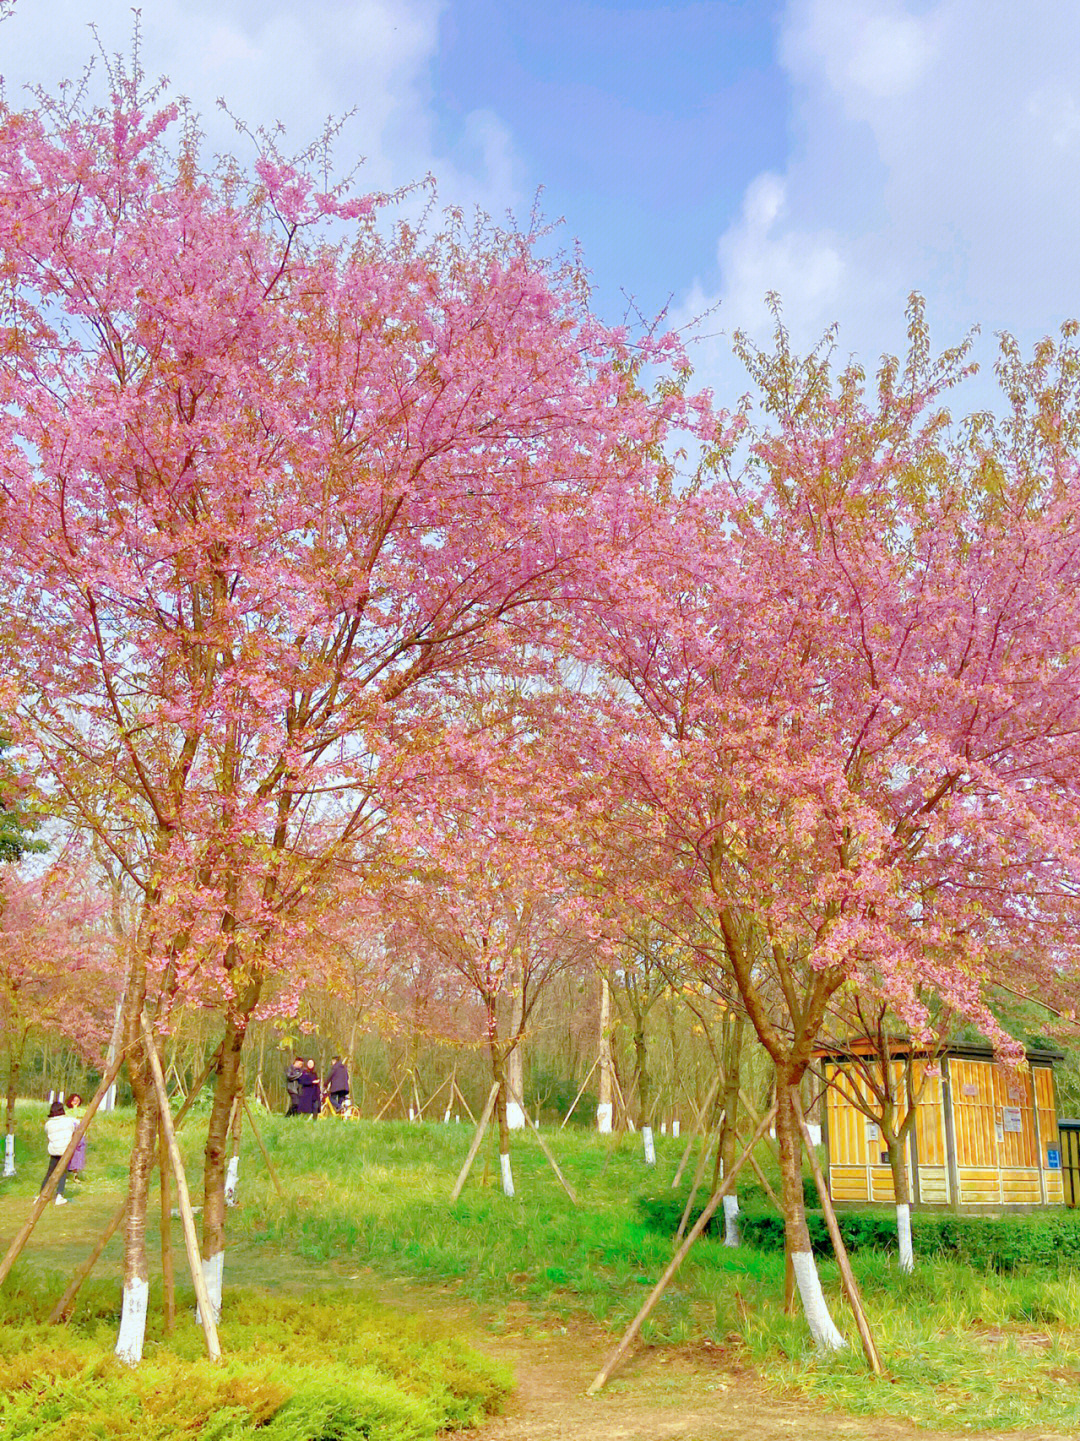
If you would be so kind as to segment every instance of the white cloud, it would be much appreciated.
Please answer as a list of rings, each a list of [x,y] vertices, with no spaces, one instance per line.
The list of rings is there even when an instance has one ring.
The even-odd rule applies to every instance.
[[[187,95],[200,115],[210,148],[245,150],[231,120],[216,107],[219,96],[251,128],[284,126],[288,148],[299,149],[320,135],[327,119],[354,111],[337,149],[343,170],[363,155],[362,182],[371,189],[393,189],[437,173],[443,200],[499,211],[520,201],[515,182],[518,170],[509,133],[495,115],[483,114],[466,120],[466,142],[460,154],[438,144],[430,94],[430,68],[437,50],[443,0],[308,0],[303,6],[289,0],[154,0],[143,5],[141,55],[148,76],[168,73],[175,94]],[[0,31],[0,63],[9,103],[19,103],[22,86],[36,82],[53,91],[60,79],[78,76],[95,49],[91,21],[107,54],[130,54],[133,20],[130,0],[22,0]]]
[[[943,346],[977,323],[988,334],[980,344],[984,360],[992,356],[992,331],[1010,328],[1027,344],[1080,312],[1080,272],[1076,264],[1076,237],[1080,230],[1080,30],[1073,7],[1046,0],[1019,7],[1010,0],[790,0],[779,50],[793,83],[793,154],[783,175],[760,175],[747,190],[742,214],[719,239],[720,292],[709,298],[697,286],[684,307],[718,299],[720,325],[767,334],[766,290],[779,290],[796,343],[810,344],[830,320],[840,321],[841,351],[853,350],[870,366],[882,350],[902,348],[904,297],[914,288],[926,293],[931,323]]]
[[[786,303],[805,323],[827,325],[840,301],[845,262],[827,232],[812,233],[787,225],[786,184],[781,177],[766,172],[755,179],[746,192],[741,219],[720,239],[719,258],[725,281],[725,325],[753,329],[760,314],[762,295],[771,290],[779,292]]]
[[[792,73],[808,75],[817,67],[852,106],[859,109],[868,101],[896,98],[912,91],[928,74],[940,49],[940,17],[935,14],[911,14],[899,0],[811,0],[790,11],[781,40],[781,56]]]

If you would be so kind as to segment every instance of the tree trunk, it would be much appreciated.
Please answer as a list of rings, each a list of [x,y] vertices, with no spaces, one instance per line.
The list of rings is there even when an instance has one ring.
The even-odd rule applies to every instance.
[[[901,1271],[911,1273],[914,1269],[914,1260],[911,1229],[910,1184],[906,1155],[906,1138],[888,1137],[882,1132],[888,1151],[890,1167],[893,1180],[898,1231],[899,1263]]]
[[[5,1142],[5,1152],[3,1174],[4,1178],[14,1177],[17,1173],[15,1159],[15,1108],[18,1084],[27,1037],[24,1032],[17,1050],[12,1046],[9,1050],[9,1063],[6,1099]]]
[[[512,1000],[509,1033],[509,1043],[514,1046],[505,1060],[509,1094],[506,1103],[507,1126],[512,1130],[524,1129],[526,1123],[523,1109],[524,1095],[524,1076],[522,1034],[524,1026],[524,991],[521,962],[514,962],[511,975],[511,986]]]
[[[612,1060],[610,1038],[611,1014],[611,997],[609,984],[606,976],[601,974],[601,986],[599,1032],[599,1088],[597,1112],[597,1128],[600,1133],[609,1134],[612,1129],[613,1108],[612,1101]]]
[[[145,1336],[149,1283],[146,1243],[147,1206],[154,1145],[159,1125],[159,1111],[148,1061],[144,1052],[137,1048],[131,1054],[129,1074],[136,1107],[135,1134],[129,1169],[128,1199],[124,1232],[123,1296],[120,1325],[115,1351],[118,1358],[129,1365],[137,1365],[141,1361]],[[137,1006],[129,1005],[125,1035],[132,1038],[137,1032],[143,997],[139,993]]]
[[[249,1011],[243,1015],[227,1019],[217,1072],[204,1156],[204,1189],[202,1231],[202,1268],[216,1323],[220,1319],[225,1245],[226,1189],[230,1126],[234,1103],[239,1091],[241,1054],[247,1031]]]
[[[507,1088],[504,1070],[504,1056],[499,1041],[495,997],[485,995],[487,1034],[493,1081],[498,1087],[495,1104],[495,1111],[498,1129],[501,1179],[503,1192],[508,1199],[515,1195],[510,1159],[509,1128],[507,1121]]]
[[[499,1089],[496,1104],[496,1114],[499,1138],[500,1169],[503,1192],[507,1198],[513,1198],[515,1194],[510,1157],[507,1087],[501,1066],[497,1066],[495,1078],[499,1081]]]
[[[635,1066],[638,1086],[639,1124],[642,1135],[644,1158],[647,1165],[655,1165],[656,1159],[649,1107],[650,1078],[648,1068],[647,1043],[643,1024],[639,1024],[634,1033],[633,1040],[635,1055]]]
[[[785,1246],[810,1331],[819,1351],[841,1350],[847,1344],[833,1321],[823,1294],[806,1224],[801,1169],[801,1144],[792,1097],[792,1081],[778,1074],[776,1128],[785,1219]]]
[[[740,1066],[744,1019],[741,1015],[733,1019],[729,1043],[725,1048],[725,1083],[723,1098],[724,1119],[720,1142],[719,1151],[723,1175],[728,1176],[735,1161],[737,1149],[737,1128],[739,1107]],[[724,1246],[737,1247],[742,1243],[738,1220],[739,1206],[737,1193],[734,1187],[723,1200],[725,1223]]]

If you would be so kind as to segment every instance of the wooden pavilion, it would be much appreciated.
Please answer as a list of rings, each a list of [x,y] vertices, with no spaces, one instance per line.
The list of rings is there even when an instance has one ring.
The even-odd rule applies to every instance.
[[[911,1057],[918,1100],[907,1152],[912,1198],[916,1205],[980,1211],[1063,1205],[1065,1201],[1053,1066],[1063,1055],[1058,1051],[1029,1049],[1025,1065],[1014,1071],[996,1061],[989,1045],[954,1044],[932,1062],[916,1053]],[[828,1080],[840,1079],[840,1086],[830,1084],[826,1093],[824,1139],[827,1148],[829,1192],[837,1203],[881,1203],[895,1200],[892,1173],[880,1130],[852,1101],[853,1094],[869,1095],[858,1063],[836,1050],[819,1056]],[[897,1043],[891,1058],[896,1094],[904,1095],[903,1074],[908,1061],[907,1043]]]

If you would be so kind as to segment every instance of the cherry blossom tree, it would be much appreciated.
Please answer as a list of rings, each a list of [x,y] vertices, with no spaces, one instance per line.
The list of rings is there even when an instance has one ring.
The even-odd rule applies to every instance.
[[[390,943],[457,980],[479,1003],[493,1086],[503,1192],[514,1197],[510,1144],[512,1109],[523,1115],[523,1070],[520,1061],[534,1009],[551,981],[570,966],[583,966],[598,946],[599,933],[593,908],[577,880],[574,863],[579,847],[574,776],[568,775],[557,713],[540,711],[547,725],[534,729],[525,721],[531,707],[510,702],[505,730],[483,719],[478,727],[484,738],[454,787],[443,786],[420,802],[390,841],[398,855],[398,874],[388,874],[384,897]]]
[[[682,408],[678,385],[656,403],[634,381],[641,359],[665,362],[669,341],[634,351],[590,317],[580,276],[537,260],[532,235],[466,232],[456,221],[435,237],[376,225],[377,199],[321,188],[305,167],[265,151],[250,175],[233,162],[203,167],[191,124],[138,74],[113,69],[107,102],[0,112],[0,545],[9,586],[3,644],[12,732],[70,824],[92,834],[141,898],[123,1022],[138,1120],[131,1168],[120,1355],[140,1357],[146,1300],[145,1209],[157,1107],[139,1037],[144,1010],[160,1035],[181,1001],[220,1007],[225,1021],[206,1149],[202,1252],[214,1302],[220,1297],[227,1129],[247,1027],[275,976],[273,1007],[288,1011],[305,983],[299,957],[318,916],[363,869],[366,844],[437,750],[455,744],[446,722],[445,687],[464,672],[496,670],[507,644],[544,643],[562,599],[617,556],[635,525],[635,496],[652,488],[667,428]]]
[[[985,426],[951,434],[938,397],[965,364],[962,350],[933,358],[920,308],[913,306],[908,363],[884,362],[872,397],[856,367],[834,377],[824,353],[795,357],[781,327],[772,353],[745,352],[762,397],[764,420],[740,438],[747,461],[737,469],[734,431],[719,437],[715,475],[656,516],[638,575],[610,588],[589,642],[617,679],[598,735],[636,808],[624,812],[643,853],[651,843],[671,925],[692,914],[697,941],[706,934],[775,1069],[787,1247],[814,1336],[825,1347],[842,1344],[821,1297],[802,1210],[797,1092],[833,998],[845,984],[892,1006],[917,1038],[929,1026],[924,993],[982,1026],[1008,1055],[1017,1052],[985,1004],[993,957],[1008,942],[1046,987],[1075,965],[1073,913],[1080,862],[1076,827],[1080,722],[1080,542],[1076,464],[1064,446],[1018,455],[1001,443],[988,455]]]

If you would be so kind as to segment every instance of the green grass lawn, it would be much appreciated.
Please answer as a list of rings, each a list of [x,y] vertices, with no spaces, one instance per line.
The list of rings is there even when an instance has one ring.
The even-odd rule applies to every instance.
[[[531,1137],[514,1137],[515,1200],[502,1197],[493,1151],[485,1142],[460,1202],[451,1207],[449,1192],[467,1149],[471,1128],[438,1124],[309,1122],[259,1114],[260,1125],[287,1194],[279,1201],[251,1136],[244,1134],[238,1211],[230,1213],[231,1239],[238,1249],[226,1262],[226,1308],[233,1288],[256,1285],[265,1293],[283,1295],[367,1277],[439,1283],[436,1310],[447,1289],[478,1307],[492,1328],[549,1324],[552,1318],[589,1317],[609,1328],[613,1343],[671,1257],[670,1239],[643,1224],[635,1203],[640,1192],[669,1189],[682,1143],[657,1137],[658,1166],[647,1172],[636,1137],[600,1137],[571,1129],[547,1137],[581,1201],[573,1207]],[[816,1357],[801,1318],[782,1315],[783,1255],[701,1241],[643,1331],[645,1341],[666,1346],[711,1339],[733,1349],[766,1383],[866,1415],[904,1415],[925,1426],[999,1430],[1026,1425],[1080,1432],[1080,1275],[1064,1267],[1034,1268],[1003,1277],[941,1260],[920,1258],[916,1274],[907,1278],[881,1253],[858,1252],[852,1258],[889,1376],[883,1382],[867,1375],[833,1261],[821,1262],[822,1278],[835,1318],[853,1344],[847,1354],[825,1360]],[[48,1218],[21,1274],[55,1294],[77,1251],[72,1232],[89,1237],[123,1187],[129,1116],[107,1117],[92,1135],[86,1194]],[[15,1199],[35,1191],[44,1167],[40,1117],[27,1113],[21,1177],[0,1194],[6,1236],[14,1231]],[[201,1169],[201,1121],[193,1117],[182,1139],[196,1202]],[[95,1284],[93,1307],[117,1304],[116,1282]],[[104,1260],[116,1274],[120,1247],[115,1240]]]

